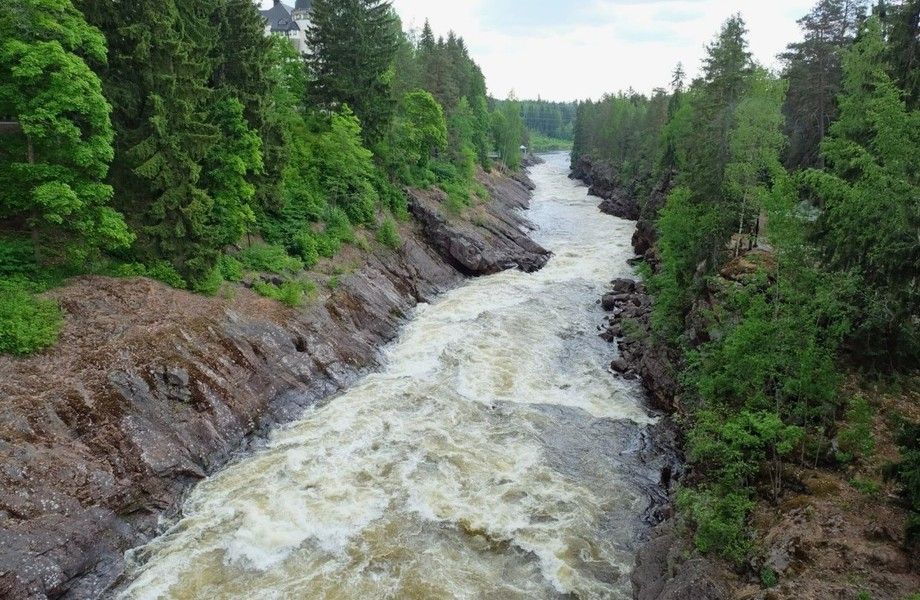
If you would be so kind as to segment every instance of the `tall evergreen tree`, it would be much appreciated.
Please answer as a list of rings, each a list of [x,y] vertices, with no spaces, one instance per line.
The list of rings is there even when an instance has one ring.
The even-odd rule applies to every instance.
[[[901,5],[889,9],[887,19],[890,24],[889,33],[889,60],[895,82],[903,90],[908,109],[913,110],[920,108],[920,0],[908,0]]]
[[[828,171],[813,170],[804,174],[803,181],[822,202],[824,210],[818,224],[827,264],[831,268],[855,274],[864,282],[861,312],[853,345],[854,352],[890,361],[914,364],[920,354],[920,325],[915,318],[920,312],[920,244],[917,237],[920,221],[920,111],[908,111],[897,87],[889,76],[885,59],[886,49],[880,21],[873,16],[844,60],[843,92],[840,97],[840,115],[821,147],[828,164]]]
[[[399,42],[393,24],[395,18],[389,2],[378,0],[313,0],[311,22],[307,32],[307,39],[311,52],[307,58],[312,77],[310,92],[315,103],[322,108],[336,110],[343,105],[349,106],[361,122],[364,139],[372,144],[381,139],[393,114],[394,102],[391,92],[392,68]]]
[[[804,33],[804,40],[790,45],[781,56],[785,62],[785,75],[790,85],[784,110],[786,117],[786,132],[790,140],[785,164],[790,168],[802,168],[821,165],[823,160],[820,151],[820,143],[837,114],[836,97],[840,90],[842,73],[841,66],[841,55],[852,42],[865,15],[867,0],[821,0],[799,23]]]

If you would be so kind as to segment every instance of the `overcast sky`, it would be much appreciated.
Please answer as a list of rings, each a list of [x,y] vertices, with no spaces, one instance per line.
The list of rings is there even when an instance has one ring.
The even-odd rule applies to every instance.
[[[757,60],[768,66],[777,66],[776,55],[790,42],[800,38],[796,21],[812,7],[814,0],[392,0],[408,28],[421,26],[427,16],[437,34],[453,29],[465,38],[474,58],[484,70],[491,95],[504,98],[513,89],[518,97],[567,100],[591,98],[629,87],[645,92],[668,83],[675,63],[682,60],[688,73],[696,75],[705,47],[731,13],[741,12],[747,23],[751,48]]]
[[[438,35],[452,29],[465,38],[472,54],[483,69],[492,95],[503,98],[513,89],[518,97],[568,100],[591,98],[631,87],[643,92],[668,84],[674,65],[682,60],[689,75],[697,74],[705,44],[712,40],[723,21],[735,12],[741,12],[748,25],[751,49],[757,60],[769,67],[777,66],[776,55],[790,42],[800,38],[796,20],[805,14],[817,0],[392,0],[407,28],[420,28],[427,17]]]

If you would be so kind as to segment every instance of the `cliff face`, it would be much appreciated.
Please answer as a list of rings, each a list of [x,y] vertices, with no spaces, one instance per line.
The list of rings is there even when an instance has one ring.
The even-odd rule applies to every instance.
[[[499,174],[482,174],[479,179],[494,195],[471,222],[445,216],[439,194],[413,191],[410,204],[416,220],[401,233],[405,244],[397,251],[376,249],[330,293],[301,310],[291,310],[239,287],[231,298],[206,298],[171,289],[154,281],[82,277],[51,293],[66,312],[66,325],[59,344],[47,353],[24,360],[0,359],[0,598],[92,598],[100,594],[122,574],[124,551],[152,538],[161,517],[175,514],[185,489],[226,463],[253,438],[271,426],[296,419],[302,410],[341,390],[377,364],[379,347],[395,337],[409,310],[460,283],[465,276],[492,273],[508,268],[539,269],[550,255],[523,234],[528,224],[516,211],[528,205],[528,183]]]
[[[589,194],[599,197],[602,201],[599,207],[605,214],[629,220],[637,220],[640,215],[640,209],[633,186],[628,182],[623,182],[614,168],[605,162],[596,160],[587,156],[583,156],[572,163],[571,177],[582,181],[589,186]]]

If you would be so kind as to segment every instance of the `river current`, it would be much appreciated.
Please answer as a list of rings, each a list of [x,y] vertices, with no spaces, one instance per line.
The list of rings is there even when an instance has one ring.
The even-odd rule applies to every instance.
[[[648,496],[640,485],[656,475],[642,472],[632,459],[643,427],[654,420],[643,407],[639,385],[613,376],[607,368],[617,351],[596,336],[603,314],[596,303],[613,277],[630,276],[632,223],[601,214],[584,187],[568,179],[568,156],[555,153],[530,171],[536,187],[528,218],[538,226],[532,237],[555,254],[547,266],[538,273],[508,272],[471,281],[418,309],[396,342],[385,349],[384,367],[324,405],[308,410],[298,422],[274,432],[260,449],[196,486],[183,507],[183,515],[163,536],[129,554],[128,584],[118,593],[121,598],[232,599],[435,599],[630,598],[629,574]]]

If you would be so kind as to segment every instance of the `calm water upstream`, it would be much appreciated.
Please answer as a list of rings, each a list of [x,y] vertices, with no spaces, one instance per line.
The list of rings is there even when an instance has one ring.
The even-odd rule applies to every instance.
[[[643,425],[653,421],[642,407],[638,385],[614,378],[606,369],[616,350],[596,336],[603,315],[596,303],[612,277],[629,275],[631,223],[602,215],[584,188],[568,179],[568,156],[554,155],[531,171],[537,187],[529,216],[540,228],[533,236],[556,255],[543,271],[532,274],[509,272],[472,281],[419,309],[398,340],[386,349],[385,367],[324,406],[306,412],[300,421],[274,433],[265,447],[197,486],[184,507],[184,516],[165,535],[130,555],[129,585],[119,592],[122,598],[232,599],[611,598],[627,598],[635,540],[648,499],[639,483],[658,475],[643,473],[632,458]]]

